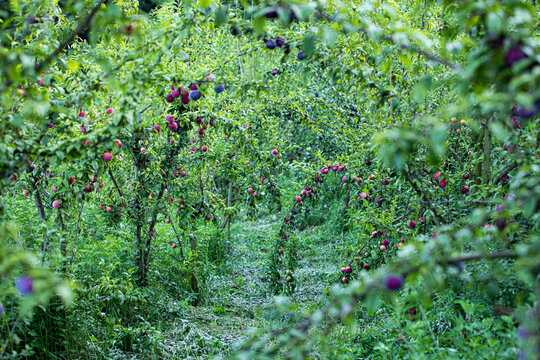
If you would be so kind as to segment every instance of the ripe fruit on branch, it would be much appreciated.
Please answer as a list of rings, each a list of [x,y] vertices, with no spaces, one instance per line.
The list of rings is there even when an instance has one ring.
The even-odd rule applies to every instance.
[[[107,207],[106,210],[107,212],[111,212],[112,210],[112,208],[111,207]]]
[[[173,244],[172,247],[174,249],[178,246],[175,244]]]
[[[107,152],[103,154],[103,160],[107,162],[111,161],[112,159],[112,154],[108,152]]]
[[[53,209],[54,208],[58,208],[60,207],[60,203],[59,200],[54,200],[52,204]]]
[[[278,150],[277,149],[273,149],[272,152],[272,154],[277,155],[278,154]]]
[[[219,93],[223,92],[225,88],[223,83],[220,84],[215,86],[214,89],[215,93],[219,94]]]
[[[438,181],[441,174],[442,173],[438,172],[433,175],[435,176],[433,176],[435,181]]]
[[[24,196],[28,196],[29,192],[29,191],[25,189],[25,191],[24,189],[22,193],[23,195]]]
[[[265,43],[266,47],[271,50],[276,48],[276,43],[270,40],[267,40]]]
[[[278,250],[279,255],[280,254],[283,254],[284,252],[284,248],[283,250],[282,248]]]
[[[33,291],[33,279],[27,276],[23,276],[18,279],[18,280],[15,286],[16,288],[20,293],[20,294],[24,296],[27,295]]]
[[[414,229],[416,226],[416,224],[412,219],[409,223],[408,227],[411,229]]]
[[[297,55],[298,60],[300,60],[300,61],[304,59],[304,53],[303,51],[299,51]]]
[[[348,283],[349,281],[350,280],[346,277],[343,277],[342,280],[343,283]]]
[[[191,92],[189,96],[191,100],[196,100],[200,99],[202,95],[200,91],[196,90],[195,90]]]
[[[446,180],[442,180],[439,182],[439,186],[442,188],[446,187],[447,183]]]
[[[403,276],[399,275],[398,276],[394,275],[388,275],[386,278],[386,287],[390,290],[395,291],[400,289],[403,285],[403,280],[404,282]]]

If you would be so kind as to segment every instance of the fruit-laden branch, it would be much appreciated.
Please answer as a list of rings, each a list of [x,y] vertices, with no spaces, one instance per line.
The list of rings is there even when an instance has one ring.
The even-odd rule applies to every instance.
[[[311,316],[298,323],[292,328],[285,328],[274,332],[273,335],[276,336],[290,331],[299,332],[305,336],[310,328],[314,325],[318,324],[329,314],[332,309],[337,307],[342,301],[342,297],[333,301],[328,304]],[[503,259],[514,259],[519,257],[517,253],[508,251],[503,251],[486,254],[484,253],[478,253],[466,254],[446,259],[436,261],[436,265],[453,265],[469,261]],[[370,293],[375,290],[379,289],[385,285],[379,279],[375,279],[365,285],[361,292],[353,292],[349,306],[349,311]],[[419,270],[421,265],[416,265],[408,268],[400,273],[404,277]],[[279,343],[272,347],[284,345]]]
[[[441,217],[438,214],[436,210],[431,204],[431,203],[425,194],[421,191],[413,180],[405,170],[403,170],[406,179],[411,185],[416,192],[424,201],[429,210],[431,211],[434,217],[434,220],[437,225],[439,225],[444,222],[443,221]]]
[[[40,72],[71,43],[73,42],[77,35],[84,31],[89,26],[91,21],[98,11],[103,3],[107,0],[99,0],[90,11],[83,20],[82,20],[74,31],[70,33],[70,35],[63,40],[58,47],[41,62],[35,65],[35,69],[36,73]]]
[[[498,184],[501,180],[503,178],[511,171],[517,166],[517,162],[513,162],[505,167],[493,181],[493,184]]]

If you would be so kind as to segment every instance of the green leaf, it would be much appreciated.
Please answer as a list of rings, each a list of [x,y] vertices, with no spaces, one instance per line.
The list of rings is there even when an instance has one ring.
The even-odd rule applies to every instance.
[[[253,21],[253,25],[254,29],[257,33],[261,33],[264,32],[266,23],[266,20],[264,16],[262,16],[255,18]]]
[[[303,44],[303,48],[304,54],[306,57],[310,57],[314,54],[315,48],[316,37],[313,33],[309,33],[304,37]]]
[[[199,4],[202,9],[206,9],[209,5],[210,6],[212,1],[210,0],[200,0]]]
[[[218,27],[227,22],[228,16],[228,7],[226,6],[221,6],[216,10],[215,23],[217,27]]]
[[[428,75],[426,75],[415,85],[412,91],[412,97],[415,102],[419,103],[423,102],[425,98],[429,92],[432,86],[432,78]]]

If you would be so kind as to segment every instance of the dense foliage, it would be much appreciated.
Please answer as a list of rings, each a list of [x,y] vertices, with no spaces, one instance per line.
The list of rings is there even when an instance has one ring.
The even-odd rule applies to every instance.
[[[0,320],[0,358],[336,358],[507,358],[536,359],[540,357],[540,235],[540,53],[538,8],[534,0],[394,1],[210,1],[39,0],[35,1],[0,1]]]

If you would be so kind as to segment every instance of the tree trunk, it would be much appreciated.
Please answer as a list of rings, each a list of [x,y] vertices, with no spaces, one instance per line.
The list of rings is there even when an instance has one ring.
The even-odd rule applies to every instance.
[[[32,176],[29,181],[31,189],[34,194],[34,199],[39,215],[41,222],[46,222],[46,218],[45,211],[40,192],[35,183],[35,180]],[[42,255],[42,262],[45,262],[45,255],[48,251],[49,243],[50,243],[47,235],[46,230],[43,235],[44,239],[41,245]]]
[[[227,231],[226,248],[226,252],[230,254],[230,227],[232,214],[228,214],[227,223]],[[230,211],[231,202],[232,188],[232,182],[229,182],[228,192],[227,205],[228,210]]]
[[[474,179],[475,183],[479,183],[482,170],[482,168],[480,160],[480,155],[481,149],[476,150],[476,161],[474,171]],[[481,131],[476,141],[476,144],[480,144],[483,140],[485,132],[485,127],[482,127]]]
[[[200,293],[198,281],[195,270],[192,270],[190,284],[191,282],[191,288],[192,290],[195,294],[196,295],[193,302],[193,306],[198,306],[199,302],[199,291]],[[191,238],[190,246],[191,250],[191,256],[192,262],[196,262],[196,258],[197,250],[198,245],[197,242],[197,237],[194,235],[192,235]]]
[[[346,196],[344,206],[344,210],[347,210],[349,208],[350,202],[350,196],[351,192],[350,187],[348,182],[346,185]]]
[[[484,142],[484,146],[483,148],[484,152],[484,156],[482,168],[482,184],[486,184],[485,185],[489,184],[490,175],[491,155],[491,134],[487,126],[487,124],[485,130]]]

